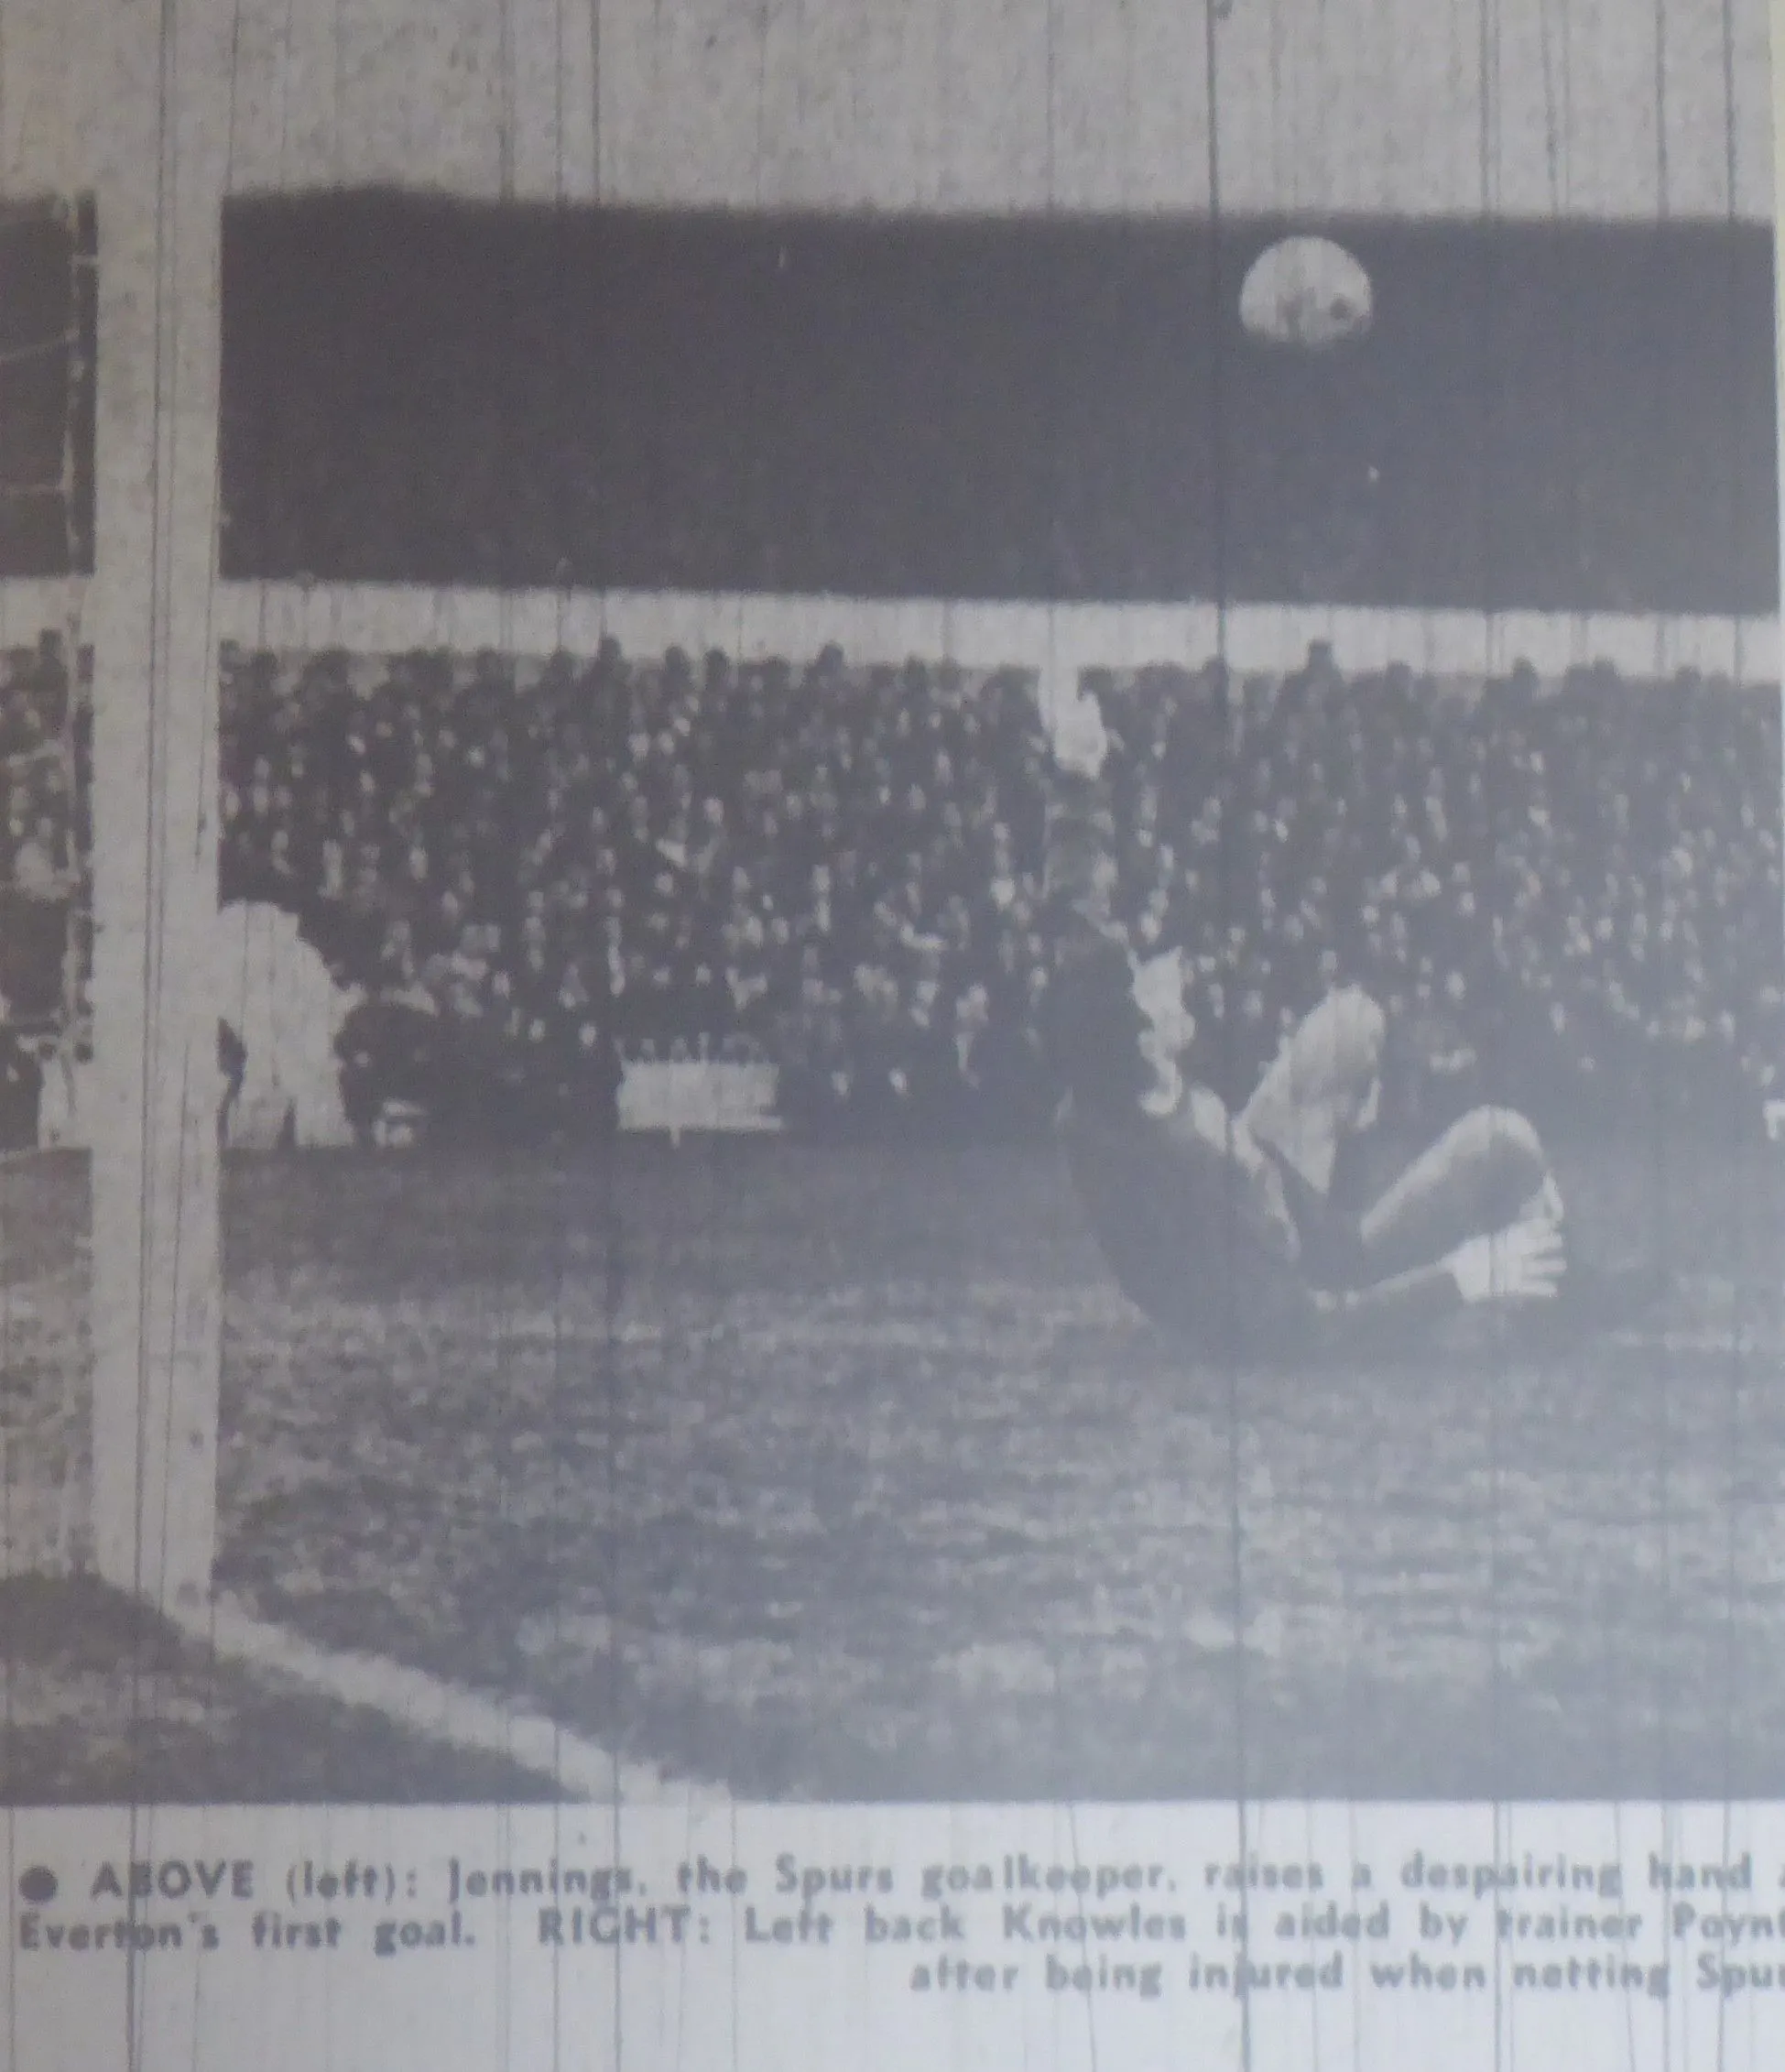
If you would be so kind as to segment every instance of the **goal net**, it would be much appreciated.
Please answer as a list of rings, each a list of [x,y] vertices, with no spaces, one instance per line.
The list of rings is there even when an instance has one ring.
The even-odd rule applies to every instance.
[[[0,202],[0,1577],[80,1563],[87,1536],[91,1473],[90,1357],[91,1205],[84,1134],[92,1055],[93,810],[91,657],[81,628],[81,594],[93,562],[96,249],[94,207],[91,199]]]
[[[92,1052],[92,712],[88,660],[73,629],[43,631],[35,642],[0,649],[0,1576],[78,1563],[85,1541],[89,1473],[90,1205],[83,1129]]]

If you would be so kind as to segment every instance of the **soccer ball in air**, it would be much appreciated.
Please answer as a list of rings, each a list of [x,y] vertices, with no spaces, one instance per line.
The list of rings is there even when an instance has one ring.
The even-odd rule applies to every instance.
[[[1270,245],[1255,259],[1243,280],[1239,302],[1240,322],[1249,334],[1269,344],[1308,351],[1324,351],[1362,337],[1369,331],[1374,310],[1370,278],[1359,261],[1343,246],[1324,237],[1298,234]]]

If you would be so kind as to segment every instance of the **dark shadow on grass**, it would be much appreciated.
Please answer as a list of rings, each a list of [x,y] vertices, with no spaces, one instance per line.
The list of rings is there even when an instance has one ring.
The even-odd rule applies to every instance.
[[[93,1579],[30,1576],[0,1583],[0,1805],[375,1803],[405,1805],[549,1802],[559,1796],[549,1780],[497,1758],[456,1750],[410,1732],[375,1710],[343,1705],[220,1656],[136,1600]]]
[[[10,1672],[27,1666],[83,1674],[134,1667],[139,1673],[178,1669],[189,1648],[177,1629],[146,1604],[90,1576],[57,1577],[33,1575],[0,1581],[0,1659]]]

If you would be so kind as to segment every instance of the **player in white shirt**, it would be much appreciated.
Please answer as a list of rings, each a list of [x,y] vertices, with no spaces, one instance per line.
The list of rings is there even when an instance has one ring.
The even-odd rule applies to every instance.
[[[1447,1319],[1464,1313],[1528,1313],[1555,1303],[1569,1267],[1562,1199],[1536,1129],[1508,1107],[1483,1107],[1462,1118],[1409,1164],[1360,1217],[1335,1211],[1330,1194],[1340,1145],[1372,1126],[1379,1105],[1386,1023],[1380,1008],[1357,987],[1333,990],[1294,1031],[1238,1113],[1181,1069],[1196,1027],[1179,954],[1137,959],[1109,913],[1114,867],[1104,835],[1099,779],[1107,743],[1095,703],[1081,694],[1063,697],[1051,722],[1058,785],[1049,829],[1049,892],[1058,935],[1049,1044],[1062,1094],[1059,1126],[1074,1186],[1116,1280],[1150,1318],[1210,1352],[1268,1357],[1429,1338]]]

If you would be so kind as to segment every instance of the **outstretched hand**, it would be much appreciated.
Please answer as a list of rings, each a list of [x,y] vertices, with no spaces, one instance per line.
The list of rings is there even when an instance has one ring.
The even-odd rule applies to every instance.
[[[1565,1245],[1560,1220],[1546,1205],[1499,1232],[1466,1240],[1445,1261],[1466,1304],[1487,1302],[1519,1303],[1551,1300],[1558,1294],[1566,1265]]]
[[[1050,743],[1056,766],[1065,774],[1094,779],[1100,773],[1108,747],[1108,738],[1096,700],[1080,690],[1075,682],[1061,688],[1050,716]]]

